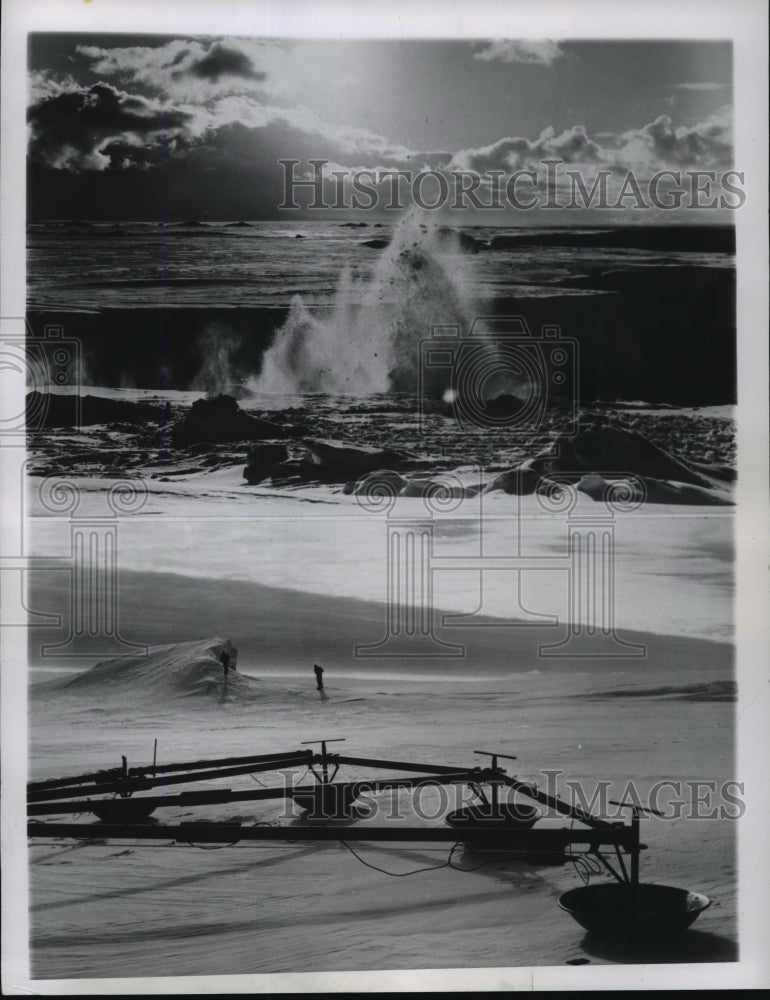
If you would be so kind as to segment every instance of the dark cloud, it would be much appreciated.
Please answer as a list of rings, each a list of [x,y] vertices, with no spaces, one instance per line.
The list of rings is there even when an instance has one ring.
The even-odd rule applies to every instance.
[[[216,82],[223,76],[232,76],[261,81],[266,80],[267,74],[256,70],[248,56],[241,51],[228,47],[218,42],[213,44],[207,53],[200,59],[194,61],[183,70],[184,75],[189,75]]]
[[[126,94],[105,83],[99,83],[88,88],[65,91],[44,98],[29,109],[28,118],[31,128],[29,155],[31,159],[55,168],[74,170],[103,170],[113,164],[108,151],[111,143],[120,142],[126,147],[145,145],[155,136],[183,128],[191,117],[187,112],[166,106],[137,95]]]
[[[213,135],[207,141],[185,147],[184,139],[174,146],[159,145],[153,150],[154,159],[147,169],[131,169],[78,172],[58,170],[35,163],[29,165],[27,187],[29,219],[62,218],[172,220],[190,219],[279,218],[287,215],[276,208],[283,199],[283,172],[278,164],[265,162],[242,154],[253,152],[253,144],[238,126],[228,128],[225,136]],[[107,151],[115,161],[134,152],[116,144]],[[214,144],[221,141],[226,148]]]

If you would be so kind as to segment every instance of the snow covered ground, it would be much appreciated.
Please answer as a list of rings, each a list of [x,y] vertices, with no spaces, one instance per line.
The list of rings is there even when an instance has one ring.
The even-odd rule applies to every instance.
[[[388,518],[434,524],[434,604],[447,610],[470,613],[478,608],[483,587],[485,614],[500,618],[521,618],[521,610],[514,606],[515,575],[510,569],[496,570],[491,558],[479,565],[477,557],[531,556],[534,566],[522,574],[522,601],[535,614],[558,615],[563,622],[568,611],[568,530],[572,519],[611,523],[614,536],[615,623],[621,628],[730,641],[733,637],[733,550],[734,508],[645,504],[633,511],[607,513],[604,506],[581,493],[571,514],[546,512],[536,496],[513,497],[498,492],[452,502],[448,511],[428,510],[421,499],[400,497],[391,511],[372,513],[352,498],[319,486],[286,491],[244,485],[240,467],[180,476],[170,483],[151,482],[140,513],[119,519],[118,556],[121,570],[177,573],[186,577],[249,582],[318,594],[384,602],[387,594],[386,536]],[[32,550],[51,556],[69,554],[69,521],[59,516],[38,516],[29,521]],[[77,482],[81,496],[78,517],[105,516],[104,493],[115,481],[96,478]],[[34,514],[51,514],[40,506],[33,479],[29,492]],[[441,558],[455,558],[454,568],[442,569]],[[458,567],[457,559],[467,560],[469,568]],[[578,621],[586,609],[577,605]],[[473,479],[472,469],[463,478]]]
[[[296,749],[303,740],[346,738],[345,753],[473,766],[477,748],[517,755],[508,773],[590,799],[605,784],[607,798],[656,796],[667,817],[643,820],[642,880],[702,891],[713,901],[684,939],[668,948],[632,954],[591,938],[556,904],[561,893],[582,883],[577,868],[532,866],[511,858],[487,859],[447,844],[353,844],[358,858],[344,844],[259,842],[215,850],[167,842],[32,840],[29,855],[30,975],[35,982],[63,981],[65,991],[124,977],[133,991],[141,977],[201,976],[210,989],[272,990],[315,987],[377,990],[420,983],[415,970],[458,970],[427,981],[470,988],[479,969],[496,989],[539,982],[580,984],[591,971],[647,963],[653,974],[680,962],[707,980],[708,962],[734,962],[739,955],[736,841],[743,828],[740,806],[724,797],[725,783],[742,779],[736,764],[732,589],[732,509],[653,506],[614,515],[615,625],[620,639],[645,648],[643,656],[558,660],[539,655],[540,645],[561,638],[569,616],[567,514],[545,514],[534,497],[485,496],[483,512],[476,497],[433,517],[434,605],[446,612],[481,612],[486,627],[449,627],[439,612],[437,635],[467,646],[461,660],[374,660],[355,656],[355,645],[379,640],[386,625],[386,515],[363,511],[354,498],[319,487],[288,493],[244,487],[236,469],[224,470],[151,485],[140,512],[118,517],[120,635],[127,641],[155,646],[198,640],[197,645],[160,651],[138,675],[74,674],[95,662],[41,657],[41,642],[62,641],[68,632],[68,577],[57,570],[29,574],[32,607],[62,614],[62,628],[32,630],[31,681],[59,677],[54,689],[31,691],[29,774],[31,780],[118,766],[124,753],[131,767],[150,763],[157,738],[158,762]],[[206,819],[280,823],[285,800],[163,811],[162,820]],[[521,607],[558,618],[558,625],[499,627],[517,618],[515,575],[479,559],[518,553],[534,558],[536,568],[522,574]],[[66,559],[70,551],[69,518],[37,515],[27,523],[33,551]],[[399,806],[410,823],[441,825],[450,802],[398,793],[375,795],[378,810]],[[222,700],[216,658],[204,652],[212,634],[231,639],[239,651],[237,683]],[[79,518],[102,517],[107,482],[80,479]],[[423,502],[401,497],[389,516],[426,520]],[[312,674],[313,661],[324,664],[327,699],[320,701]],[[572,516],[595,514],[597,503],[582,495]],[[247,774],[231,787],[255,787]]]
[[[728,780],[733,770],[732,700],[680,688],[628,697],[610,678],[594,677],[587,693],[585,680],[525,676],[492,683],[431,683],[400,680],[327,684],[328,702],[301,681],[239,679],[224,702],[200,689],[200,646],[163,650],[126,685],[125,667],[74,684],[71,676],[33,693],[31,774],[35,779],[117,764],[125,753],[131,767],[151,763],[154,739],[158,740],[158,762],[298,749],[302,739],[345,737],[347,743],[329,748],[349,754],[475,766],[474,750],[491,748],[518,756],[508,772],[572,798],[576,785],[589,800],[606,780],[606,801],[627,796],[628,781],[645,801],[662,778],[676,775],[680,788],[659,790],[657,802],[668,817],[643,821],[642,879],[705,892],[714,902],[680,944],[634,955],[590,938],[556,904],[561,893],[582,883],[575,868],[531,865],[504,857],[491,860],[460,848],[448,861],[450,844],[350,844],[363,861],[396,875],[427,869],[398,879],[366,866],[343,844],[243,844],[217,850],[167,842],[31,840],[31,954],[34,979],[413,969],[563,966],[580,958],[590,963],[731,961],[737,956],[735,820],[693,818],[698,782]],[[414,799],[407,791],[374,793],[375,821],[439,826],[450,802],[435,790]],[[204,819],[276,824],[285,820],[285,800],[160,810],[164,822]],[[275,775],[225,781],[226,788],[276,784]],[[190,665],[189,685],[183,686],[185,654]],[[361,769],[345,768],[345,777],[363,777]],[[562,825],[547,815],[540,823]]]

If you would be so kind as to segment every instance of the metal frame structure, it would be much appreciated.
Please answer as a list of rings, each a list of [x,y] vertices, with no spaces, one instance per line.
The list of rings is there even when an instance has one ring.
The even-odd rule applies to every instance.
[[[328,751],[327,744],[343,740],[321,740],[319,750],[309,749],[128,768],[125,756],[120,767],[28,784],[28,837],[33,838],[172,840],[181,843],[233,844],[240,841],[461,842],[474,849],[511,853],[540,864],[562,864],[575,857],[574,848],[595,857],[618,882],[631,887],[639,886],[640,824],[641,807],[633,803],[630,823],[605,820],[507,774],[498,759],[516,759],[496,752],[474,751],[491,759],[487,767],[468,767],[353,756]],[[481,802],[466,812],[462,824],[437,826],[350,824],[352,803],[365,791],[377,792],[389,789],[418,789],[432,785],[468,786]],[[290,798],[305,811],[308,823],[274,826],[199,821],[168,824],[146,819],[155,809],[277,799]],[[289,788],[285,785],[242,790],[223,788],[136,795],[169,786],[276,771],[305,764],[315,782]],[[499,794],[504,787],[570,820],[570,826],[532,828],[534,820],[519,822],[504,810]],[[335,781],[341,766],[411,772],[411,776],[385,776],[369,780]],[[109,821],[92,823],[51,821],[41,822],[39,817],[65,814],[106,813]],[[615,866],[601,850],[613,851]],[[484,794],[483,784],[491,787],[490,799]],[[624,861],[630,857],[630,872]]]

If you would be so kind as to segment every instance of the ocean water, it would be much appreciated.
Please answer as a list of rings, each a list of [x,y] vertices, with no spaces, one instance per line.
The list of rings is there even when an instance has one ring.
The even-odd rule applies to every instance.
[[[281,222],[230,222],[150,223],[55,221],[28,225],[28,303],[30,310],[177,307],[289,307],[295,295],[301,295],[306,306],[326,306],[338,290],[340,275],[348,270],[351,278],[347,291],[352,301],[366,301],[366,279],[374,273],[382,249],[365,246],[370,240],[390,241],[401,223],[372,223],[353,228],[343,222],[285,221]],[[574,276],[612,268],[660,265],[670,267],[734,267],[734,254],[709,248],[724,243],[714,237],[715,227],[704,227],[700,235],[687,228],[685,237],[673,227],[650,249],[634,246],[636,229],[627,227],[628,245],[607,246],[606,236],[618,229],[523,229],[477,226],[454,230],[477,243],[478,252],[469,254],[451,240],[445,248],[457,280],[467,283],[480,300],[519,295],[523,297],[596,296],[601,290],[569,285]],[[435,234],[440,227],[427,215],[408,218],[407,239],[418,238],[420,226]],[[486,249],[499,237],[522,241],[521,245]],[[583,245],[573,244],[578,234],[586,239]],[[537,238],[548,238],[548,245],[536,245]]]
[[[444,228],[426,213],[383,223],[300,222],[260,223],[123,223],[49,222],[30,225],[28,241],[28,317],[34,336],[45,341],[52,323],[77,345],[77,360],[65,378],[89,385],[233,392],[245,388],[276,394],[319,392],[369,396],[378,392],[423,390],[419,372],[429,338],[478,338],[474,321],[499,324],[495,336],[527,338],[536,351],[546,335],[570,341],[568,367],[580,399],[636,399],[700,405],[735,402],[735,280],[732,230],[719,227],[683,227],[527,230],[496,227]]]

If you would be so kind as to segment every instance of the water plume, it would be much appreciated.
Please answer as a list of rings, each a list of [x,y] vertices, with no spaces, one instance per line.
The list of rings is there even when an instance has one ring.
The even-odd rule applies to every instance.
[[[264,356],[260,374],[249,386],[257,393],[285,394],[321,392],[362,396],[391,391],[415,392],[418,388],[420,342],[430,336],[435,325],[458,326],[466,331],[476,311],[465,273],[467,265],[453,234],[417,213],[409,213],[396,226],[390,245],[384,249],[369,279],[356,278],[347,269],[342,273],[330,308],[311,311],[300,296],[294,298],[288,318]]]
[[[213,321],[208,323],[198,339],[198,351],[205,359],[189,388],[213,395],[225,394],[238,398],[244,395],[243,374],[235,358],[240,346],[240,339],[233,329],[226,324],[218,321]]]

